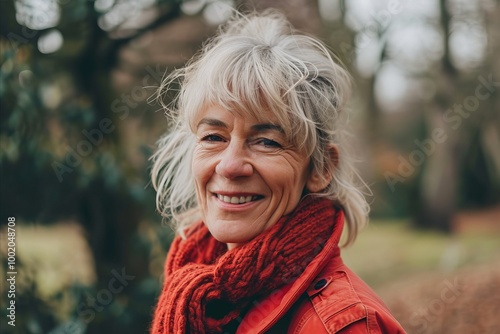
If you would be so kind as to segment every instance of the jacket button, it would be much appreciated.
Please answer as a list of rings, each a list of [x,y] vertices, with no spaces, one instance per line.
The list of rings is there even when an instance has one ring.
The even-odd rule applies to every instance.
[[[319,280],[315,283],[314,288],[314,289],[318,290],[322,288],[326,285],[327,281],[325,278],[323,278]]]

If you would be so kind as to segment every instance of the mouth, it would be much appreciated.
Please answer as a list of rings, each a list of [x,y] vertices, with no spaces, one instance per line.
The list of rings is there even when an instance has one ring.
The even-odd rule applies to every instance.
[[[238,195],[240,196],[234,195],[230,195],[232,196],[214,193],[215,196],[221,201],[225,203],[234,204],[243,204],[259,200],[263,198],[263,196],[261,195]]]

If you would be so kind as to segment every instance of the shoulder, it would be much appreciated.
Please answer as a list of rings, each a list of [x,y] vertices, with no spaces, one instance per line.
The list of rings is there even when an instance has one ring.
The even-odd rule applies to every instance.
[[[294,307],[287,333],[299,334],[306,333],[385,333],[406,333],[377,295],[356,275],[344,265],[335,268],[325,268],[309,287],[304,295]]]

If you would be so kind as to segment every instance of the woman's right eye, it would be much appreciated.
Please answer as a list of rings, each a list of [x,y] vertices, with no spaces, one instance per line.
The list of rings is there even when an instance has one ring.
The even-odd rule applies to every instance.
[[[225,140],[220,136],[215,134],[210,134],[203,137],[202,137],[201,141],[208,142],[221,142]]]

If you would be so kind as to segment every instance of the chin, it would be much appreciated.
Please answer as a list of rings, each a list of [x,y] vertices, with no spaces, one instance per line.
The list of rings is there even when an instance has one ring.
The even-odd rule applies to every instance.
[[[213,229],[209,227],[209,229],[213,237],[220,242],[228,244],[243,244],[251,240],[256,235],[246,233],[240,229],[235,225],[236,230],[232,231],[227,226],[223,226],[225,227],[221,227]]]
[[[231,235],[227,235],[227,233],[224,233],[219,235],[212,233],[213,237],[220,242],[228,244],[243,244],[251,240],[253,238],[240,236]]]

